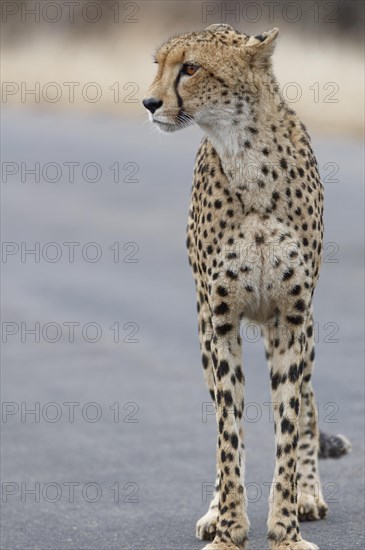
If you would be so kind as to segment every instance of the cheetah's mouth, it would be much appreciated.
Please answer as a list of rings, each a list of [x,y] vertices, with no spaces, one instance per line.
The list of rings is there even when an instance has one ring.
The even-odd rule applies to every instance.
[[[160,120],[153,116],[152,121],[157,124],[160,129],[165,132],[173,132],[191,125],[195,122],[192,117],[185,112],[181,111],[174,119],[172,122],[168,122]]]

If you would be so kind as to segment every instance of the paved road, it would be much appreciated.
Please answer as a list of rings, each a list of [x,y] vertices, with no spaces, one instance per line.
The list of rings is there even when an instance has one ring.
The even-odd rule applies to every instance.
[[[8,243],[3,268],[3,360],[3,501],[2,549],[191,550],[204,546],[194,538],[195,521],[205,512],[214,475],[215,425],[200,366],[195,315],[194,289],[185,253],[185,230],[193,158],[201,136],[195,128],[169,137],[155,134],[148,124],[108,118],[85,118],[69,115],[9,111],[4,114],[3,162],[26,163],[3,184],[3,240]],[[330,179],[336,163],[339,171],[326,183],[326,235],[325,261],[316,297],[317,345],[316,393],[322,429],[344,433],[353,441],[353,453],[339,461],[323,461],[321,470],[330,511],[328,520],[303,525],[303,534],[325,550],[353,550],[363,548],[363,316],[362,263],[363,176],[361,172],[362,146],[357,142],[314,139],[322,174]],[[247,382],[247,473],[252,550],[265,549],[268,486],[273,472],[273,429],[267,404],[270,399],[268,379],[262,347],[252,327],[245,327],[244,363]],[[122,176],[138,182],[113,182],[117,161]],[[25,171],[40,162],[40,182]],[[39,257],[26,253],[26,249],[39,246]],[[69,178],[70,162],[75,162],[73,183]],[[16,170],[17,164],[7,164],[6,171]]]

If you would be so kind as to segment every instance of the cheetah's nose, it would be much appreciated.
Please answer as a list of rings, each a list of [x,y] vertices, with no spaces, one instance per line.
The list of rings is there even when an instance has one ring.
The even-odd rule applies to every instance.
[[[158,100],[152,97],[151,98],[147,98],[142,101],[143,104],[145,108],[149,110],[152,114],[160,107],[162,106],[163,102],[162,100]]]

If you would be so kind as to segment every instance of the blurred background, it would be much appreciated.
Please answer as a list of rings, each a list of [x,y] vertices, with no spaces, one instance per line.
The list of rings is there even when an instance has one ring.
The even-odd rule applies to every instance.
[[[151,55],[168,36],[223,21],[250,35],[278,25],[281,32],[273,61],[285,99],[299,114],[311,134],[325,188],[325,241],[322,272],[315,299],[317,366],[314,378],[321,430],[345,434],[353,443],[353,453],[341,460],[320,463],[325,494],[331,510],[327,521],[303,525],[303,535],[324,550],[363,549],[364,397],[363,303],[364,105],[364,6],[362,1],[153,1],[16,0],[1,2],[2,161],[2,549],[188,550],[204,547],[194,536],[195,522],[208,508],[214,480],[215,419],[200,365],[194,287],[185,249],[185,231],[194,158],[202,135],[196,127],[171,135],[162,135],[149,125],[141,101],[155,73]],[[242,326],[246,382],[247,483],[252,550],[265,549],[267,503],[274,462],[274,442],[268,377],[260,334],[253,324]]]
[[[281,29],[280,43],[275,56],[276,72],[287,100],[300,112],[314,130],[361,136],[363,117],[363,2],[355,0],[286,2],[244,1],[160,1],[148,0],[140,2],[124,1],[69,1],[40,2],[19,0],[2,2],[3,39],[3,71],[7,81],[19,83],[37,83],[39,94],[33,96],[34,103],[41,105],[51,103],[53,108],[110,112],[127,116],[143,116],[140,101],[153,76],[155,68],[149,62],[156,47],[170,35],[191,30],[198,30],[218,21],[227,23],[248,34],[256,34],[275,25]],[[32,97],[17,87],[5,86],[5,102],[11,105],[32,104]],[[95,81],[97,86],[86,86]]]

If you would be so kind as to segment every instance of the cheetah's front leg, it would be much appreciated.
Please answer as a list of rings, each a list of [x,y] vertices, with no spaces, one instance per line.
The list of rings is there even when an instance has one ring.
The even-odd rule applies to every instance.
[[[204,298],[203,289],[198,281],[197,284],[197,298],[198,320],[199,337],[204,376],[210,395],[215,404],[215,383],[213,365],[211,350],[211,342],[213,333],[210,310],[207,302]],[[219,493],[219,471],[217,471],[215,486],[215,490],[208,510],[197,522],[196,527],[196,537],[201,540],[213,540],[216,532],[218,517]]]
[[[198,299],[198,320],[200,343],[204,375],[207,386],[214,403],[215,403],[215,394],[216,388],[211,349],[212,330],[211,317],[209,307],[206,301],[200,299],[201,293],[197,291]],[[213,540],[216,533],[218,518],[220,475],[218,465],[218,454],[217,456],[217,472],[214,493],[207,512],[197,521],[196,528],[196,535],[199,540]],[[244,483],[245,453],[243,438],[243,429],[241,424],[239,427],[239,442],[241,457],[241,476],[242,484]],[[244,376],[242,372],[237,371],[239,380],[238,383],[242,383],[244,389]],[[240,348],[241,340],[238,335],[237,343]],[[241,350],[237,351],[240,355]]]
[[[219,486],[218,493],[219,497],[217,529],[213,542],[206,546],[203,550],[217,550],[244,549],[246,544],[249,525],[246,509],[246,503],[241,473],[244,467],[241,459],[240,432],[239,424],[243,414],[243,392],[244,382],[241,364],[241,347],[238,332],[239,323],[224,322],[221,317],[217,320],[213,318],[212,360],[214,365],[216,412],[218,430],[217,463],[219,475]]]
[[[285,321],[279,316],[278,325],[274,327],[276,344],[273,351],[271,375],[272,399],[273,403],[276,446],[276,459],[275,472],[270,494],[270,509],[268,521],[268,536],[270,544],[272,550],[317,550],[317,546],[302,539],[299,528],[297,498],[297,451],[299,436],[300,389],[303,373],[303,365],[305,338],[305,323],[298,325],[299,316],[287,316]]]

